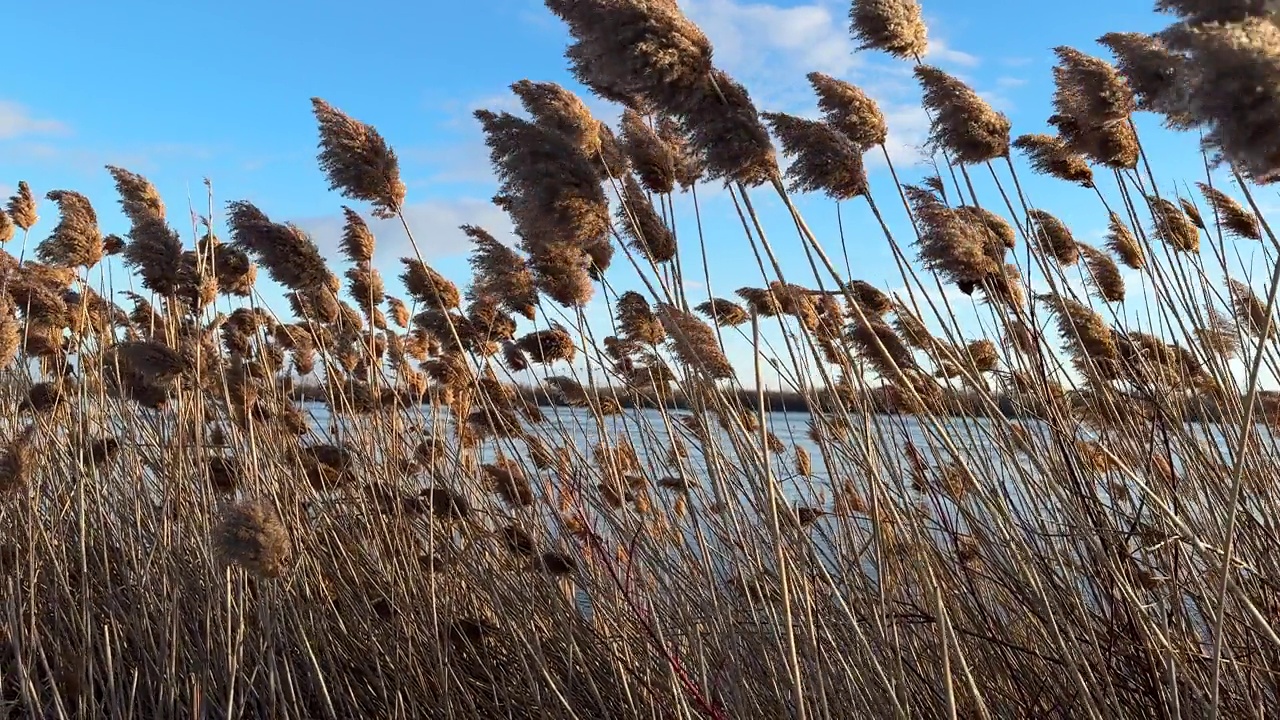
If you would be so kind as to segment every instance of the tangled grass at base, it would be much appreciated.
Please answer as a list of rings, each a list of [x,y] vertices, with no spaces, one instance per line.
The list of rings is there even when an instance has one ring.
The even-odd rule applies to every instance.
[[[377,241],[363,217],[400,218],[407,197],[394,152],[376,130],[317,98],[321,170],[347,199],[341,278],[304,232],[238,200],[189,240],[169,226],[163,201],[146,178],[112,166],[129,234],[104,236],[91,198],[57,189],[57,221],[42,218],[25,182],[0,215],[0,239],[23,251],[0,254],[0,354],[10,368],[0,453],[0,565],[7,591],[0,621],[0,711],[11,717],[547,718],[1244,717],[1280,705],[1280,566],[1275,553],[1280,397],[1258,385],[1280,369],[1274,325],[1279,245],[1255,197],[1280,171],[1280,32],[1269,3],[1161,0],[1173,23],[1158,35],[1107,34],[1117,64],[1058,47],[1051,134],[1011,135],[1011,123],[959,79],[920,63],[928,35],[914,0],[858,0],[849,14],[858,44],[914,65],[932,123],[931,148],[940,174],[913,185],[867,180],[864,153],[888,160],[885,119],[865,92],[833,76],[810,74],[822,120],[756,111],[746,89],[714,65],[710,41],[668,0],[545,0],[574,38],[567,55],[578,80],[601,98],[627,106],[616,133],[561,86],[523,81],[512,86],[527,115],[478,111],[519,247],[471,226],[473,280],[462,289],[412,253],[396,269],[407,296],[391,297],[373,260]],[[834,246],[810,233],[800,213],[767,229],[752,200],[774,195],[793,211],[792,191],[865,205],[902,272],[903,293],[840,274]],[[765,276],[755,285],[695,298],[686,277],[714,289],[699,228],[672,199],[722,184]],[[1132,115],[1157,112],[1171,130],[1201,133],[1206,175],[1158,184]],[[1092,245],[1022,191],[1032,172],[1092,191],[1109,235]],[[778,426],[760,405],[760,368],[733,367],[722,346],[726,335],[749,338],[811,412],[803,426]],[[938,283],[976,299],[985,336],[961,337]],[[292,318],[275,316],[255,292],[259,269],[287,290]],[[1255,248],[1275,272],[1260,294],[1241,271],[1240,248]],[[814,276],[782,278],[775,252],[787,242],[808,255]],[[610,303],[617,329],[599,338],[581,310],[595,296]],[[1148,294],[1145,324],[1121,311],[1133,276]],[[294,379],[320,388],[326,422],[294,399]],[[612,266],[628,265],[642,281],[628,290],[610,283]],[[134,273],[128,280],[96,272],[114,254]],[[880,220],[893,202],[911,214],[902,228]],[[532,377],[557,408],[516,386]],[[989,175],[996,190],[979,197],[971,175]]]

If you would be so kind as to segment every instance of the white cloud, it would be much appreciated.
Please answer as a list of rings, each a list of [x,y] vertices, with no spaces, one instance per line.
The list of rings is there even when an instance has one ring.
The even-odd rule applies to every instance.
[[[426,261],[460,256],[470,251],[471,242],[459,227],[466,224],[482,227],[503,242],[514,243],[510,220],[506,214],[488,201],[470,198],[451,200],[430,200],[405,206],[405,216],[418,250]],[[387,273],[399,271],[398,258],[415,256],[413,246],[399,219],[375,220],[365,215],[377,241],[374,264]],[[341,214],[293,221],[310,234],[327,257],[337,257],[344,220]]]
[[[56,120],[36,117],[24,106],[12,101],[0,100],[0,140],[9,140],[31,135],[63,134],[69,132],[69,128],[66,124]]]
[[[980,59],[973,55],[951,48],[943,39],[929,38],[928,47],[925,54],[925,59],[935,64],[944,65],[954,65],[971,68],[980,65]]]

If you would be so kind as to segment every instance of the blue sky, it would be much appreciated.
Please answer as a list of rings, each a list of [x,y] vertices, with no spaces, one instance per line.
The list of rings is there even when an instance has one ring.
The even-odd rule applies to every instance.
[[[313,94],[378,127],[401,156],[412,225],[428,260],[460,283],[468,277],[460,223],[480,224],[503,236],[510,228],[506,218],[488,202],[495,189],[480,133],[470,114],[475,108],[515,109],[508,84],[524,78],[574,86],[565,69],[565,31],[539,0],[410,3],[370,0],[357,4],[332,0],[259,2],[232,0],[214,4],[71,0],[63,3],[19,3],[5,10],[6,27],[57,27],[56,50],[45,33],[13,33],[5,40],[11,67],[0,95],[0,191],[6,195],[23,178],[40,194],[59,187],[81,190],[93,200],[106,232],[126,231],[104,163],[119,164],[149,177],[169,203],[171,223],[189,237],[188,196],[201,214],[207,206],[201,179],[212,179],[217,210],[229,199],[250,199],[276,220],[290,220],[308,228],[326,251],[335,248],[343,199],[331,192],[314,162],[316,134],[308,100]],[[908,65],[870,53],[854,54],[847,30],[847,2],[682,0],[681,4],[715,44],[717,62],[749,87],[761,109],[812,113],[814,104],[803,76],[815,69],[855,82],[877,96],[890,123],[892,152],[906,182],[924,174],[917,148],[928,127]],[[1065,8],[1010,0],[924,3],[932,44],[929,61],[963,77],[1013,119],[1015,134],[1043,131],[1050,110],[1052,46],[1066,44],[1101,55],[1093,39],[1110,30],[1152,31],[1168,23],[1144,2],[1081,0]],[[716,295],[763,283],[723,193],[706,190],[704,213]],[[888,289],[901,287],[886,244],[860,205],[843,209],[855,276]],[[1082,240],[1098,241],[1107,221],[1090,192],[1036,179],[1022,173],[1033,202],[1069,220]],[[1196,179],[1195,139],[1151,131],[1143,135],[1163,177]],[[805,216],[841,266],[833,204],[818,198],[802,199]],[[909,230],[883,163],[871,162],[873,190],[901,233]],[[409,254],[401,233],[379,224],[379,265],[389,282],[399,270],[396,258]],[[789,273],[806,268],[793,228],[774,221],[770,235]],[[33,240],[41,240],[52,226],[54,207],[45,203]],[[778,200],[762,192],[757,199],[767,217],[777,220]],[[599,118],[613,122],[620,109],[591,99]],[[749,369],[747,346],[734,342],[731,359]],[[261,279],[268,300],[280,296]],[[597,303],[590,316],[601,319],[605,308]]]

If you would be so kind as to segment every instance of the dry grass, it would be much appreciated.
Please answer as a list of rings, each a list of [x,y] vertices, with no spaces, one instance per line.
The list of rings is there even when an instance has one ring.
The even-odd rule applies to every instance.
[[[316,98],[320,166],[333,188],[364,207],[344,208],[343,268],[330,266],[311,237],[242,200],[225,208],[231,241],[179,236],[147,179],[113,166],[129,237],[104,236],[89,197],[56,190],[57,222],[44,221],[25,182],[0,217],[0,265],[0,490],[0,712],[12,717],[712,717],[1247,717],[1278,703],[1280,562],[1275,552],[1280,398],[1258,380],[1280,370],[1274,319],[1280,263],[1268,282],[1249,282],[1254,251],[1271,263],[1279,246],[1255,200],[1257,183],[1275,176],[1275,28],[1248,3],[1161,2],[1180,18],[1160,36],[1107,35],[1120,66],[1059,47],[1052,135],[1020,135],[960,79],[917,65],[942,174],[909,186],[865,174],[861,155],[885,144],[885,119],[863,90],[820,73],[809,76],[824,120],[757,112],[747,90],[712,65],[710,42],[672,1],[547,2],[570,28],[574,73],[603,98],[629,105],[616,135],[566,88],[523,81],[512,86],[531,118],[478,111],[501,184],[497,198],[522,236],[515,249],[470,225],[472,280],[459,285],[422,261],[417,244],[395,269],[409,302],[387,295],[366,214],[399,219],[407,196],[394,151],[375,129]],[[797,210],[775,225],[754,211],[770,192],[794,211],[764,119],[788,156],[793,187],[866,209],[902,269],[894,294],[844,274]],[[732,300],[714,294],[700,223],[672,201],[704,180],[728,182],[741,248],[762,268]],[[1207,158],[1228,170],[1196,179],[1203,207],[1157,180],[1129,115],[1159,111],[1170,128],[1204,130]],[[912,0],[857,0],[849,18],[862,45],[917,64],[928,43],[920,7]],[[1109,232],[1103,249],[1081,242],[1051,208],[1028,206],[1011,146],[1065,192],[1088,192]],[[256,265],[284,288],[295,317],[284,319],[258,304]],[[595,297],[609,304],[616,330],[603,337],[581,311]],[[793,244],[814,275],[782,277],[776,251]],[[913,223],[889,228],[875,203],[898,196]],[[952,286],[969,296],[978,321],[961,324]],[[750,344],[749,367],[731,365],[727,340]],[[118,254],[136,279],[102,272],[102,258]],[[766,362],[787,386],[769,394],[760,384]],[[701,254],[705,295],[685,280]]]

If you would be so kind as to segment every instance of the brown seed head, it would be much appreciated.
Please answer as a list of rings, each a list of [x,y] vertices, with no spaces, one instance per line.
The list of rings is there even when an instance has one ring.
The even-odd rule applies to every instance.
[[[1230,234],[1240,238],[1255,240],[1261,240],[1262,236],[1260,224],[1256,216],[1237,201],[1219,190],[1203,182],[1197,182],[1198,186],[1206,200],[1213,209],[1219,225]]]
[[[408,294],[421,304],[428,307],[446,310],[459,307],[461,298],[456,285],[422,261],[408,257],[400,259],[405,268],[400,278]]]
[[[293,225],[274,223],[257,207],[246,201],[233,201],[228,204],[228,222],[234,247],[254,256],[264,266],[273,280],[295,291],[310,291],[329,286],[331,275],[317,246],[303,231]]]
[[[934,115],[930,137],[931,144],[949,151],[955,160],[963,164],[975,164],[1007,156],[1009,151],[1011,124],[1007,117],[996,111],[965,83],[935,67],[920,65],[915,68],[915,74],[923,89],[923,104]]]
[[[657,123],[657,134],[667,146],[672,157],[676,181],[683,189],[687,190],[694,186],[702,177],[704,170],[701,159],[697,157],[689,146],[688,139],[678,122],[667,116],[662,116]]]
[[[854,0],[850,11],[851,33],[860,44],[858,49],[874,49],[883,51],[895,57],[918,60],[926,54],[928,47],[927,30],[919,3],[915,0]]]
[[[65,267],[91,267],[101,260],[104,254],[102,235],[98,226],[96,213],[86,197],[78,192],[63,190],[56,190],[48,193],[46,197],[59,205],[60,220],[50,236],[36,248],[37,256],[44,262]]]
[[[1129,121],[1130,114],[1136,110],[1136,102],[1126,82],[1114,67],[1102,60],[1068,47],[1059,47],[1054,50],[1060,62],[1054,69],[1055,86],[1054,103],[1055,114],[1048,121],[1056,126],[1063,141],[1071,150],[1105,166],[1116,169],[1131,169],[1137,165],[1137,141]]]
[[[1200,230],[1205,230],[1206,228],[1203,218],[1199,210],[1193,202],[1189,199],[1180,197],[1178,203],[1182,210],[1195,226]]]
[[[1265,305],[1246,283],[1229,278],[1227,280],[1233,315],[1236,321],[1256,337],[1260,337],[1268,324],[1268,317]],[[1275,334],[1275,321],[1271,320],[1270,325],[1269,337]]]
[[[8,213],[0,208],[0,243],[6,243],[12,240],[15,235],[15,224]]]
[[[410,321],[410,312],[402,299],[395,297],[389,297],[387,301],[391,312],[391,319],[397,326],[403,329],[408,328]]]
[[[675,236],[667,226],[640,185],[630,174],[621,178],[622,187],[621,200],[616,213],[621,232],[641,255],[656,263],[668,262],[674,258],[677,252]]]
[[[1021,136],[1014,141],[1013,145],[1027,154],[1034,170],[1039,173],[1045,174],[1065,181],[1078,183],[1086,187],[1093,187],[1093,173],[1084,157],[1073,152],[1060,138],[1043,134],[1031,134]]]
[[[679,360],[689,366],[700,369],[713,379],[733,378],[734,371],[720,347],[713,330],[695,316],[672,305],[660,301],[658,305],[657,314],[669,337],[671,350]]]
[[[999,362],[999,355],[995,343],[988,339],[982,339],[969,342],[966,348],[968,357],[976,371],[982,373],[992,372],[997,369]]]
[[[1141,110],[1159,113],[1165,116],[1167,126],[1176,129],[1190,129],[1196,123],[1187,110],[1188,98],[1183,78],[1187,70],[1185,57],[1173,52],[1156,36],[1131,32],[1127,33],[1108,33],[1099,38],[1099,43],[1109,48],[1115,56],[1119,71],[1135,94],[1136,107]]]
[[[619,330],[626,339],[647,345],[655,346],[666,340],[666,333],[661,322],[653,312],[649,303],[643,295],[633,291],[628,291],[619,296],[616,305],[616,312]]]
[[[36,211],[37,205],[35,197],[26,181],[19,181],[17,192],[9,198],[7,205],[8,214],[15,225],[25,231],[29,231],[38,221],[39,217]]]
[[[1114,260],[1107,254],[1092,246],[1084,243],[1079,243],[1078,248],[1083,258],[1095,291],[1102,299],[1111,302],[1120,302],[1124,300],[1125,294],[1125,284],[1118,267]]]
[[[1155,7],[1157,11],[1179,15],[1190,23],[1202,24],[1213,23],[1233,23],[1242,21],[1248,18],[1265,18],[1275,14],[1277,9],[1273,3],[1266,0],[1157,0]]]
[[[721,71],[713,70],[685,100],[676,115],[681,118],[681,126],[690,146],[699,158],[708,178],[737,182],[749,187],[757,186],[775,179],[779,174],[773,145],[746,88]]]
[[[564,326],[557,324],[549,329],[532,332],[519,339],[516,346],[525,353],[533,363],[547,365],[561,360],[571,363],[576,354],[576,348],[572,334]]]
[[[1177,251],[1195,253],[1199,251],[1199,230],[1190,218],[1174,203],[1166,199],[1148,195],[1147,199],[1153,220],[1153,234]]]
[[[706,316],[721,327],[729,327],[741,325],[749,320],[750,316],[741,306],[727,299],[713,298],[695,307],[696,310]]]
[[[0,454],[0,497],[11,496],[26,487],[35,471],[37,458],[34,442],[35,424],[24,426],[5,446]]]
[[[862,152],[848,137],[825,122],[814,121],[783,113],[764,113],[764,118],[782,144],[785,154],[794,158],[785,175],[791,180],[792,189],[800,192],[819,191],[836,200],[847,200],[865,194],[867,190],[867,180],[862,161]]]
[[[881,110],[873,99],[856,86],[819,72],[811,72],[807,77],[818,97],[818,104],[829,124],[841,132],[862,152],[878,145],[883,145],[887,137],[888,127]]]
[[[689,93],[696,90],[711,70],[712,46],[700,29],[683,15],[676,3],[668,0],[622,0],[618,2],[579,2],[575,0],[546,0],[548,8],[566,22],[575,41],[566,53],[575,77],[599,96],[632,107],[645,103],[671,113]]]
[[[237,564],[262,579],[278,578],[287,569],[293,554],[292,541],[274,508],[264,499],[247,499],[226,508],[213,532],[213,543],[221,559],[228,564]]]
[[[651,193],[664,194],[673,192],[676,182],[676,162],[671,148],[644,119],[640,114],[629,108],[624,110],[621,123],[623,146],[629,157],[642,186]]]
[[[947,207],[932,192],[913,186],[906,186],[905,190],[920,228],[920,237],[917,243],[920,258],[927,268],[940,273],[950,281],[962,287],[973,288],[991,277],[1000,275],[1005,245],[993,242],[993,233],[987,223],[977,223],[972,213]]]
[[[375,217],[385,218],[392,217],[403,207],[406,191],[400,176],[397,156],[374,127],[353,119],[320,98],[312,98],[312,104],[319,131],[319,147],[318,162],[330,181],[330,189],[340,190],[345,197],[372,203]]]
[[[1146,256],[1144,248],[1132,232],[1124,223],[1118,214],[1111,212],[1106,243],[1106,247],[1118,257],[1127,266],[1134,269],[1142,269],[1145,265]]]
[[[359,214],[349,207],[343,206],[345,221],[340,246],[345,257],[354,264],[372,262],[375,246],[375,239],[367,224]]]
[[[1203,143],[1257,182],[1271,182],[1280,172],[1280,127],[1271,120],[1280,114],[1280,92],[1276,91],[1276,79],[1280,74],[1280,28],[1271,17],[1248,17],[1237,22],[1223,23],[1178,23],[1158,35],[1173,50],[1187,55],[1186,72],[1181,78],[1187,94],[1186,113],[1200,126],[1207,128]]]
[[[883,378],[890,380],[899,377],[903,371],[917,367],[911,351],[892,327],[880,320],[872,320],[865,322],[855,320],[850,326],[848,331],[849,339],[860,356]]]
[[[506,503],[513,507],[526,507],[532,505],[534,501],[534,496],[532,487],[520,466],[516,462],[506,459],[500,459],[491,464],[483,465],[483,469],[490,480],[494,485],[495,490]]]
[[[1063,337],[1068,354],[1078,371],[1087,378],[1105,380],[1116,379],[1120,374],[1120,356],[1114,340],[1114,334],[1101,315],[1087,306],[1069,298],[1053,295],[1045,295],[1040,297],[1056,315],[1060,333]]]
[[[1032,231],[1032,238],[1041,252],[1053,257],[1061,265],[1065,266],[1075,264],[1079,258],[1079,248],[1069,228],[1060,220],[1048,212],[1038,209],[1029,210],[1028,218]]]

